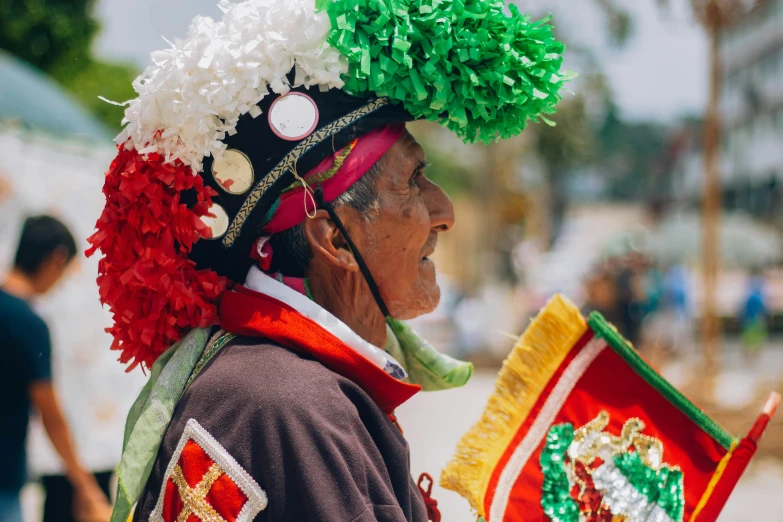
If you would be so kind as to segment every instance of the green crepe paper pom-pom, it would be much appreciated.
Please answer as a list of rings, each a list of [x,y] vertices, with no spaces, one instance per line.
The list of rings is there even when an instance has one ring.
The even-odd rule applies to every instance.
[[[505,13],[503,0],[317,0],[317,7],[327,10],[332,27],[327,41],[349,60],[349,72],[344,77],[346,91],[357,95],[371,93],[398,101],[415,117],[440,122],[459,135],[465,142],[484,141],[514,136],[522,132],[528,121],[548,120],[541,115],[554,113],[560,98],[559,89],[573,76],[560,73],[565,45],[554,38],[548,18],[533,23],[512,4]]]

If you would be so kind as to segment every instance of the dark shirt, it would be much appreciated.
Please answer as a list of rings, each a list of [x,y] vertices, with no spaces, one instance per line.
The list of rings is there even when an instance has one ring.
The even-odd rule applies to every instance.
[[[26,454],[25,445],[31,405],[29,390],[31,383],[51,380],[51,352],[49,330],[45,323],[30,307],[27,302],[0,290],[0,452],[4,470],[0,475],[0,491],[17,491],[21,489],[26,479]]]
[[[268,498],[268,506],[252,520],[259,522],[427,522],[426,506],[410,474],[409,448],[406,441],[396,426],[358,385],[305,355],[257,338],[239,337],[222,349],[205,367],[186,391],[177,406],[160,448],[148,482],[137,507],[134,520],[147,521],[162,498],[164,478],[189,421],[194,421],[214,439],[262,489]],[[173,512],[164,511],[163,520],[177,520],[182,504],[174,504]],[[203,470],[190,479],[192,487],[200,481]],[[212,497],[213,501],[225,504],[229,500]]]

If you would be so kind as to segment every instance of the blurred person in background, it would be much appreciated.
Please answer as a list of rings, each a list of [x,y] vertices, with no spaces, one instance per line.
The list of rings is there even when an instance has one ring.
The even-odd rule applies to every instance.
[[[659,371],[669,357],[685,353],[691,348],[693,333],[690,294],[690,278],[687,268],[679,263],[662,268],[651,266],[646,275],[646,286],[647,290],[646,311],[640,338],[640,351],[650,365]]]
[[[26,450],[25,446],[31,406],[38,410],[49,438],[65,464],[67,477],[74,492],[74,516],[81,522],[108,520],[110,513],[108,499],[98,485],[95,477],[83,467],[74,449],[70,432],[51,381],[51,346],[48,326],[32,309],[30,302],[36,297],[47,293],[63,276],[76,254],[76,246],[73,236],[64,224],[49,216],[36,216],[25,220],[12,269],[3,282],[0,291],[0,393],[4,400],[3,407],[0,411],[0,443],[5,450],[7,471],[0,476],[0,519],[4,522],[22,522],[19,493],[27,478]]]
[[[662,319],[659,332],[662,342],[662,347],[667,353],[678,354],[686,353],[690,348],[693,335],[690,295],[690,277],[687,268],[681,264],[673,264],[666,271],[664,277]]]
[[[624,259],[617,274],[616,282],[617,294],[617,301],[619,320],[617,324],[624,336],[635,346],[639,344],[642,321],[646,312],[645,307],[646,300],[644,282],[644,274],[648,263],[639,253],[632,253]]]
[[[664,291],[664,275],[659,265],[654,262],[650,262],[647,267],[644,273],[643,280],[645,300],[644,305],[645,320],[649,319],[650,317],[661,309]]]
[[[586,315],[593,311],[601,313],[607,320],[613,324],[619,324],[620,320],[617,282],[606,265],[602,265],[594,270],[585,278],[585,303],[584,307]]]
[[[767,337],[767,309],[765,295],[766,280],[762,270],[753,270],[750,275],[748,281],[746,295],[740,317],[742,328],[742,344],[748,357],[752,357],[759,353],[765,344]]]
[[[644,297],[644,314],[640,331],[640,342],[638,350],[652,367],[659,370],[665,361],[665,344],[660,341],[667,327],[667,316],[664,311],[664,272],[656,262],[650,262],[643,275]]]

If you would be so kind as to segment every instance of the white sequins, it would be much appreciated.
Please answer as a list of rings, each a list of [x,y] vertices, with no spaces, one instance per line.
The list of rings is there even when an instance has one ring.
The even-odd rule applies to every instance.
[[[614,464],[610,459],[591,473],[596,489],[604,494],[603,501],[611,510],[612,514],[625,516],[629,522],[673,522],[664,510],[656,504],[650,502],[646,495],[637,490]]]
[[[317,126],[319,114],[316,104],[310,96],[297,92],[291,92],[275,100],[269,110],[269,126],[278,137],[288,141],[297,141],[305,138],[311,134]]]

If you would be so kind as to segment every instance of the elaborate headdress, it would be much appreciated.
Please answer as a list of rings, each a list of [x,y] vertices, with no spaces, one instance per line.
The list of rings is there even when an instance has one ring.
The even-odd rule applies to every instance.
[[[121,361],[151,365],[155,358],[191,328],[215,322],[217,297],[228,283],[242,282],[252,261],[251,252],[262,231],[275,232],[299,223],[306,212],[302,191],[319,184],[324,204],[333,200],[372,165],[399,137],[407,120],[424,119],[441,122],[467,142],[508,137],[520,133],[527,123],[554,112],[565,77],[560,72],[564,45],[554,39],[547,19],[535,23],[501,0],[250,0],[238,3],[221,0],[222,21],[196,17],[186,38],[152,55],[153,64],[133,83],[139,97],[127,103],[123,132],[117,138],[119,153],[107,174],[104,191],[107,201],[87,254],[102,250],[99,276],[100,296],[114,314],[114,349],[122,350]],[[348,161],[356,149],[366,150],[362,161]]]

